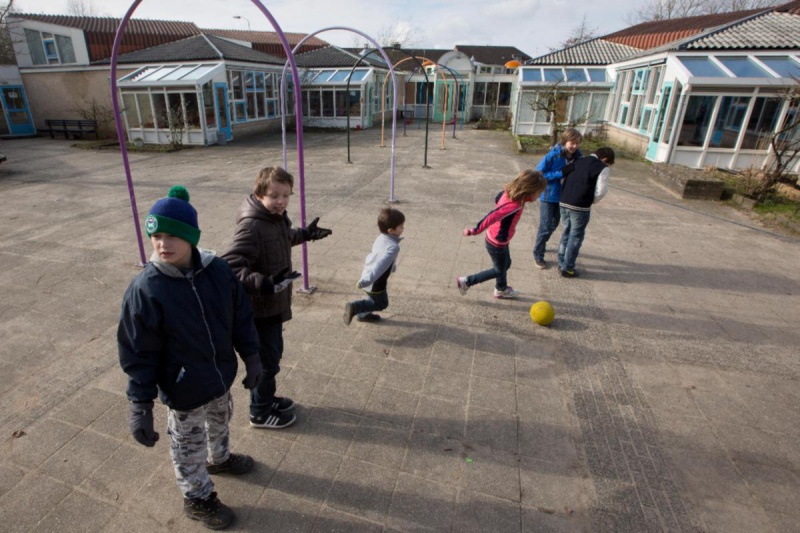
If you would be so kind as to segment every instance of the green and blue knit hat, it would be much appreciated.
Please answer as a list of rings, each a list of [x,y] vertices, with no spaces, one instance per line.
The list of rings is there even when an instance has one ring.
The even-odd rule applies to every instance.
[[[145,221],[145,231],[148,237],[156,233],[166,233],[181,238],[196,247],[199,240],[201,232],[198,225],[197,212],[189,202],[190,197],[187,189],[181,185],[172,186],[166,198],[159,199],[152,207]]]

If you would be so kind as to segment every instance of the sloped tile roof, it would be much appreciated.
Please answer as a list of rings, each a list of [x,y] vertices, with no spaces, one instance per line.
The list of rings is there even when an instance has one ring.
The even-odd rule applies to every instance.
[[[294,56],[298,66],[306,68],[324,68],[351,67],[356,64],[359,58],[358,52],[352,52],[332,45],[327,47]],[[380,56],[376,58],[374,53],[361,63],[380,68],[388,68]]]
[[[752,10],[740,11],[646,22],[601,37],[606,40],[644,50],[654,48],[727,24],[749,17],[765,10]]]
[[[486,46],[464,45],[455,45],[454,50],[461,52],[469,57],[474,58],[474,61],[487,65],[505,65],[507,62],[515,59],[521,62],[524,62],[532,58],[514,46]]]
[[[223,29],[210,29],[202,28],[203,33],[253,43],[276,44],[280,44],[277,32],[259,31],[250,31]],[[297,45],[300,41],[309,34],[304,33],[283,32],[289,44],[293,47]],[[329,43],[315,36],[307,39],[304,44],[313,45],[320,47],[329,46]]]
[[[595,38],[530,60],[525,64],[534,65],[606,65],[620,61],[639,52],[637,48],[599,38]]]
[[[409,54],[415,57],[429,59],[435,62],[443,55],[452,50],[424,49],[402,49],[402,52],[385,46],[384,50],[395,68],[401,61],[402,63],[398,68],[405,71],[411,71],[418,67],[417,63],[409,58]],[[364,50],[363,46],[362,48],[344,48],[342,49],[359,57]],[[382,59],[382,56],[377,52],[369,56]],[[424,60],[420,58],[420,63]]]
[[[9,13],[9,17],[29,20],[80,29],[86,32],[109,33],[115,34],[122,18],[104,17],[58,15],[17,13]],[[196,35],[201,33],[200,29],[192,22],[160,20],[137,19],[131,18],[126,27],[126,34],[177,35]]]
[[[173,42],[121,55],[117,59],[118,64],[158,63],[171,62],[189,62],[215,60],[228,60],[262,64],[283,65],[286,60],[260,52],[248,47],[229,42],[219,37],[201,34]],[[109,64],[111,59],[103,59],[93,64]]]
[[[762,15],[722,29],[713,31],[696,38],[685,44],[680,48],[688,49],[800,49],[800,14],[770,12]]]

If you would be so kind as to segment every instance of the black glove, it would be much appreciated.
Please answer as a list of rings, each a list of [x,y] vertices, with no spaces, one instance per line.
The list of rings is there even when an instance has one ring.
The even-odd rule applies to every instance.
[[[243,359],[247,373],[242,381],[243,387],[249,390],[255,389],[262,380],[263,372],[263,368],[258,354],[251,356]]]
[[[300,274],[294,271],[290,272],[288,266],[270,277],[271,283],[267,282],[263,283],[261,293],[267,295],[272,294],[276,294],[283,291],[291,284],[293,280],[300,276]]]
[[[317,224],[319,220],[319,217],[316,217],[304,230],[304,240],[319,240],[324,238],[332,234],[332,230],[318,227]]]
[[[159,433],[155,432],[152,412],[153,406],[153,401],[148,402],[131,402],[130,407],[130,417],[129,424],[132,435],[135,440],[141,444],[148,447],[153,447],[159,439]]]
[[[564,166],[562,170],[562,177],[566,177],[571,173],[574,171],[575,165],[574,161]]]

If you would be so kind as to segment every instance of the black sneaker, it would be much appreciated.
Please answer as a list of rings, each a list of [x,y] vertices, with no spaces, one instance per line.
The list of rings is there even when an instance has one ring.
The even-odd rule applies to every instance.
[[[293,410],[295,407],[295,402],[287,397],[281,397],[275,396],[272,406],[272,410],[277,410],[278,412],[283,413]]]
[[[344,324],[350,326],[353,316],[356,314],[353,307],[352,303],[347,303],[344,308],[343,319]]]
[[[574,278],[579,277],[579,275],[577,271],[573,270],[560,270],[560,273],[562,277],[569,278]]]
[[[363,317],[359,317],[356,319],[360,322],[377,322],[381,320],[381,316],[374,313],[369,313]]]
[[[241,475],[250,472],[254,466],[254,460],[249,455],[231,453],[225,462],[218,464],[206,464],[209,474],[224,474]]]
[[[190,519],[202,522],[206,528],[214,530],[219,530],[227,528],[233,521],[235,517],[234,512],[228,507],[218,500],[216,492],[212,492],[210,496],[206,499],[194,498],[184,498],[184,512]]]
[[[255,428],[278,429],[282,429],[290,426],[296,422],[296,415],[289,413],[283,413],[273,409],[269,414],[258,416],[250,415],[250,426]]]
[[[547,264],[544,259],[540,259],[534,258],[534,262],[536,267],[540,269],[545,269],[547,268]]]

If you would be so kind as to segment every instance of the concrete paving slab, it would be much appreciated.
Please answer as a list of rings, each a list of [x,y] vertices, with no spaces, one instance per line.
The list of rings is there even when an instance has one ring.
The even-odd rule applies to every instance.
[[[539,271],[530,259],[539,214],[535,203],[525,210],[511,248],[510,284],[523,292],[518,300],[494,301],[489,283],[474,287],[462,298],[455,287],[455,277],[490,266],[480,237],[463,238],[460,231],[483,217],[501,186],[539,158],[515,153],[508,133],[461,130],[445,149],[429,151],[430,169],[421,169],[422,133],[414,129],[398,140],[395,195],[408,220],[397,270],[390,282],[391,302],[379,324],[342,324],[342,305],[360,294],[353,287],[376,233],[376,215],[389,196],[389,151],[378,146],[379,131],[363,131],[353,137],[354,164],[347,166],[341,133],[309,133],[306,138],[306,215],[335,230],[332,236],[307,247],[312,295],[294,294],[293,319],[285,326],[286,349],[278,389],[298,402],[298,424],[284,431],[254,430],[247,423],[247,391],[234,386],[233,449],[256,457],[257,469],[246,477],[218,479],[219,496],[237,512],[235,531],[628,531],[791,531],[796,523],[800,483],[798,318],[800,285],[798,240],[766,230],[722,202],[680,201],[648,180],[646,163],[621,159],[613,170],[610,194],[596,207],[578,263],[581,278],[566,281],[554,267],[556,234],[546,255],[551,268]],[[118,367],[115,336],[122,293],[139,270],[136,238],[119,152],[80,150],[58,139],[3,140],[9,160],[0,168],[0,427],[0,521],[10,531],[197,531],[201,526],[185,518],[164,440],[151,450],[140,447],[128,435],[124,376]],[[264,135],[213,147],[164,154],[130,153],[140,220],[172,184],[185,183],[200,214],[201,246],[223,252],[233,235],[235,213],[260,167],[283,161],[279,137]],[[553,303],[557,319],[549,329],[533,325],[527,311],[538,299]],[[166,409],[156,407],[156,423],[165,438]],[[296,174],[294,146],[290,139],[289,170]],[[299,223],[297,195],[289,216]]]

